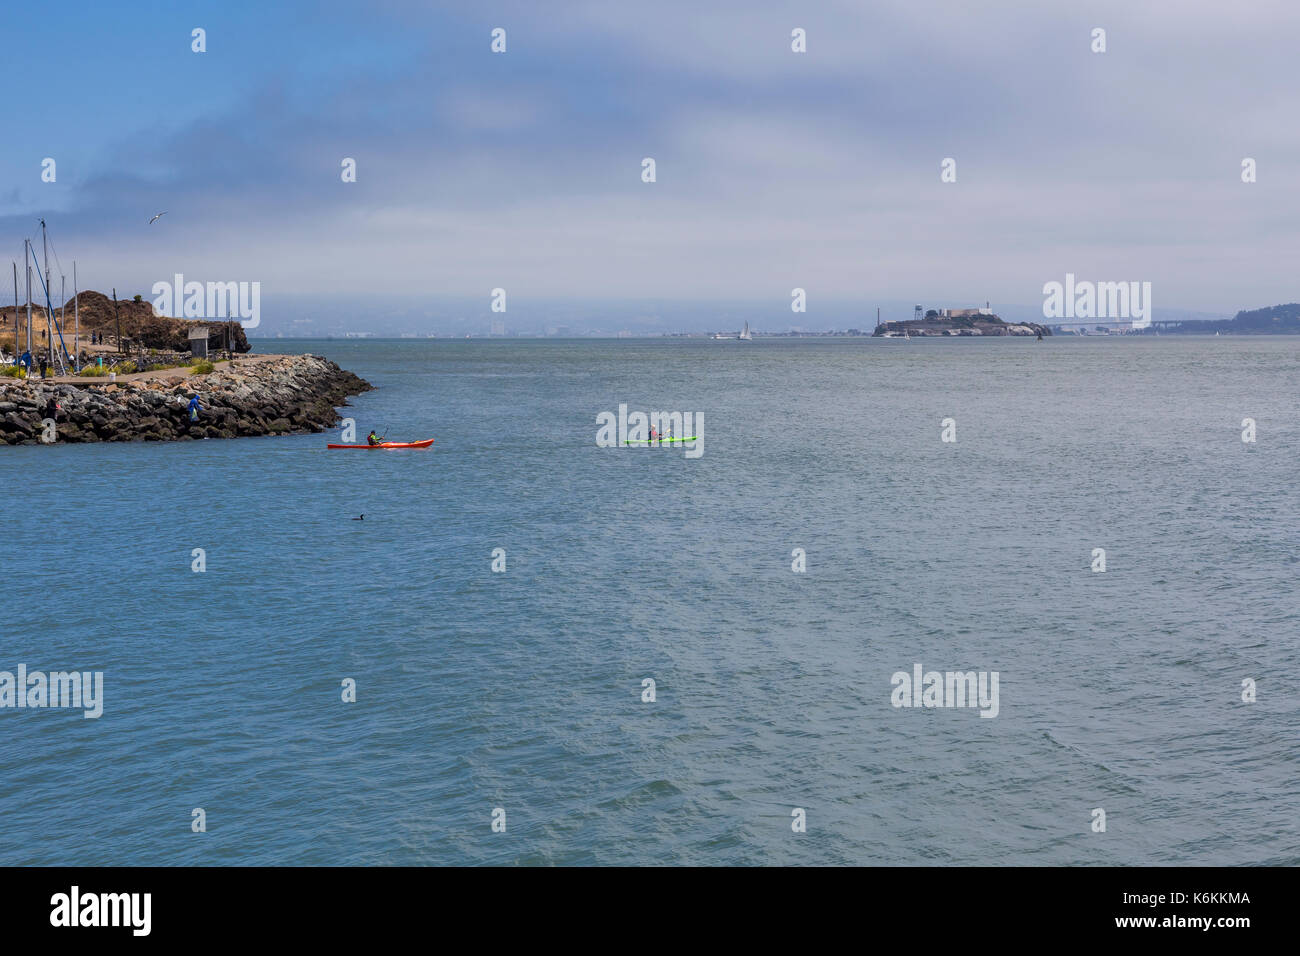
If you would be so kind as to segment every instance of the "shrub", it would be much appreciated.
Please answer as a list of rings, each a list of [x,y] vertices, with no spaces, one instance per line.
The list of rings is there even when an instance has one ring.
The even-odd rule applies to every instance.
[[[193,369],[195,374],[207,374],[214,371],[215,367],[213,363],[206,359],[199,358],[194,360],[190,364]]]
[[[22,366],[5,366],[0,371],[0,375],[17,379],[27,379],[26,369]]]
[[[100,377],[109,375],[109,368],[91,364],[93,365],[84,366],[78,374],[83,377]]]

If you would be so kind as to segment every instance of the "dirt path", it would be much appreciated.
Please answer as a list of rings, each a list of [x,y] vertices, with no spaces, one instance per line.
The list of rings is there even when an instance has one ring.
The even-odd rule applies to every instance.
[[[194,374],[193,369],[188,367],[178,367],[154,371],[120,374],[110,382],[109,376],[50,376],[43,380],[47,384],[69,384],[78,386],[120,384],[165,380],[177,377],[186,378]],[[284,357],[280,355],[268,354],[243,354],[233,361],[236,366],[247,364],[256,364]],[[214,361],[215,370],[226,369],[233,363],[224,361]],[[37,373],[29,381],[37,383],[42,381]]]

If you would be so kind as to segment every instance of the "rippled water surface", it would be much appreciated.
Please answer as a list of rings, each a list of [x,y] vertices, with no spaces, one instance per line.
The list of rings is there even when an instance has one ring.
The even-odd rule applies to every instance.
[[[1300,601],[1297,594],[1300,338],[1162,338],[1137,340],[449,341],[262,343],[329,356],[379,386],[344,413],[394,439],[437,438],[431,452],[326,451],[326,435],[160,444],[0,448],[0,495],[10,521],[0,561],[5,610],[0,670],[104,670],[105,713],[0,709],[0,863],[17,864],[1183,864],[1300,863]],[[999,672],[1000,713],[891,706],[892,674],[924,669]],[[703,451],[596,447],[596,415],[619,407],[702,412]],[[957,442],[940,442],[940,421],[955,418]],[[1243,418],[1259,423],[1256,444],[1241,442]],[[491,573],[492,549],[505,548],[508,571]],[[807,811],[807,833],[792,833],[792,808]],[[343,679],[356,679],[358,702],[340,701]],[[1106,549],[1107,572],[1090,571],[1093,548]],[[190,832],[195,807],[206,810],[207,833]],[[806,550],[807,573],[791,572],[793,549]],[[207,572],[191,572],[192,549],[205,549]],[[1091,832],[1093,808],[1106,810],[1106,833]],[[1257,702],[1241,701],[1244,679],[1256,680]],[[506,810],[507,832],[491,832],[496,807]],[[656,681],[657,701],[640,700],[645,677]]]

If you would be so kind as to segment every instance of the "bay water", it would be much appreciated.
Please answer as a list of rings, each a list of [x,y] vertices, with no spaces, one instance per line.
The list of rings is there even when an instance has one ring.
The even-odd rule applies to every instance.
[[[68,710],[0,709],[0,864],[945,864],[1300,864],[1300,687],[1298,341],[1295,337],[990,339],[262,341],[257,350],[322,353],[376,385],[342,413],[394,440],[437,439],[429,451],[326,450],[339,433],[201,442],[0,448],[0,497],[9,520],[0,556],[0,669],[104,671],[103,716]],[[969,707],[895,707],[894,674],[923,670],[998,673],[997,716]],[[620,409],[702,414],[699,448],[597,447],[597,416]]]

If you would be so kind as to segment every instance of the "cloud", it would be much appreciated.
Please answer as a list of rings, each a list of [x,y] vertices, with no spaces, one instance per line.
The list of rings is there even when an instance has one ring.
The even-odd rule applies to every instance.
[[[180,270],[197,278],[260,280],[269,292],[374,290],[485,297],[492,287],[548,297],[787,298],[793,284],[809,288],[810,298],[1035,301],[1044,282],[1064,275],[1153,281],[1157,305],[1224,310],[1298,298],[1291,276],[1300,142],[1293,122],[1290,50],[1300,12],[1282,4],[1260,6],[1252,17],[1200,1],[1173,6],[1100,3],[1081,11],[1008,3],[963,4],[749,3],[696,4],[668,0],[652,5],[500,3],[472,11],[388,1],[355,29],[359,48],[374,50],[374,71],[294,63],[292,44],[234,108],[203,109],[159,133],[152,117],[123,115],[121,140],[103,143],[98,167],[59,194],[58,233],[95,278],[141,287]],[[26,189],[0,227],[15,236],[43,209]],[[1240,162],[1247,155],[1259,160],[1259,183],[1240,182]],[[358,183],[342,184],[338,166],[345,155],[358,160]],[[319,29],[336,30],[351,13],[327,6]],[[489,52],[490,29],[507,28],[509,53]],[[807,29],[809,53],[790,53],[790,29]],[[1092,28],[1107,29],[1108,52],[1089,51]],[[657,159],[658,182],[639,181],[644,156]],[[938,180],[944,157],[957,159],[957,183]],[[167,208],[166,228],[143,228],[149,214]]]

